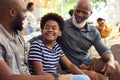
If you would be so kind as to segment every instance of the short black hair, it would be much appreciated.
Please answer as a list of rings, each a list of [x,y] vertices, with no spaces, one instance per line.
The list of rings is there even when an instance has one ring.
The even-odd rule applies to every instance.
[[[105,19],[101,18],[99,18],[98,17],[97,22],[99,21],[103,21],[104,20],[105,22]]]
[[[45,15],[41,18],[40,26],[43,31],[45,25],[48,20],[53,20],[57,22],[62,33],[63,29],[63,28],[65,24],[64,20],[61,16],[56,13],[49,13]]]
[[[34,3],[33,2],[29,2],[27,5],[27,9],[28,11],[30,7],[31,8],[32,5],[33,7]]]
[[[69,15],[72,16],[74,11],[74,9],[70,9],[69,11]]]

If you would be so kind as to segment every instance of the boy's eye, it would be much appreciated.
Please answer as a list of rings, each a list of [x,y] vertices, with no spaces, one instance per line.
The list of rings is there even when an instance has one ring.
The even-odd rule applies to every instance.
[[[45,25],[44,29],[49,29],[49,26]]]
[[[56,26],[51,26],[45,25],[44,29],[50,29],[50,28],[54,30],[58,29],[57,28]]]
[[[55,30],[56,28],[56,26],[54,26],[51,28]]]

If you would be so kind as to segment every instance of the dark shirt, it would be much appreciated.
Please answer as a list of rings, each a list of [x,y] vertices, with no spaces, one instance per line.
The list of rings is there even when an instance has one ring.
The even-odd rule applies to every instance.
[[[35,41],[43,38],[43,36],[41,35],[39,35],[34,37],[28,41],[30,44],[30,45]]]
[[[93,26],[91,26],[86,23],[85,28],[84,30],[81,30],[75,27],[73,24],[71,19],[67,20],[64,28],[62,36],[57,40],[62,48],[63,48],[63,50],[65,54],[76,66],[80,66],[80,64],[90,64],[90,59],[91,61],[90,54],[88,54],[88,50],[91,48],[92,44],[98,52],[101,57],[105,52],[107,52],[111,53],[111,51],[106,47],[102,41],[99,31]]]

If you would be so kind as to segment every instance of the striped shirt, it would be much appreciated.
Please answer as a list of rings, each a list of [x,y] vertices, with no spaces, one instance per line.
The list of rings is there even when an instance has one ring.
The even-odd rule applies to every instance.
[[[44,44],[45,43],[40,40],[36,40],[38,41],[34,41],[31,46],[30,48],[29,57],[29,70],[31,74],[34,74],[34,70],[32,65],[32,61],[37,61],[42,62],[43,66],[43,71],[44,71],[48,73],[56,73],[57,64],[58,64],[60,57],[62,57],[64,55],[63,52],[63,51],[57,42],[55,42],[53,49],[54,50],[51,50]]]

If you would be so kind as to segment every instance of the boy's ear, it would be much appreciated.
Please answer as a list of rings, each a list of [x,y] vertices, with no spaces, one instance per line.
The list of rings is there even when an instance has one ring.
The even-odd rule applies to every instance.
[[[43,29],[41,29],[41,33],[43,33]]]
[[[58,36],[60,37],[62,34],[61,30],[60,32],[59,30]]]

